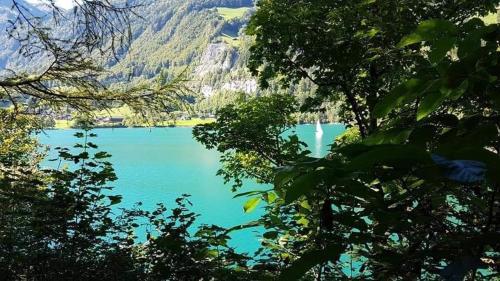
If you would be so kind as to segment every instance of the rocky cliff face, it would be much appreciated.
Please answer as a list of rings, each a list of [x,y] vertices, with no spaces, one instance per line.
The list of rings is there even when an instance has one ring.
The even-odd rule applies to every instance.
[[[238,50],[221,41],[220,43],[213,43],[209,44],[200,59],[194,72],[195,80],[200,81],[200,92],[206,97],[211,97],[216,91],[237,92],[243,92],[249,94],[256,92],[257,88],[257,82],[251,78],[249,74],[241,70],[237,63],[240,58]],[[210,77],[217,77],[222,75],[223,77],[219,83],[210,83]]]
[[[230,71],[234,67],[235,63],[239,56],[236,50],[230,47],[225,43],[211,43],[207,46],[200,59],[199,63],[196,68],[195,73],[197,76],[202,77],[210,73],[215,73],[225,71]]]

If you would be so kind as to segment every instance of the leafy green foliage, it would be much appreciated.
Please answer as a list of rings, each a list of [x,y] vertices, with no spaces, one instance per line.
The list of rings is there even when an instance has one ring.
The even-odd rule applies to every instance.
[[[314,250],[303,254],[301,258],[295,261],[289,268],[285,269],[281,275],[279,280],[292,280],[297,278],[297,276],[302,276],[313,267],[318,264],[320,264],[331,261],[336,261],[339,257],[341,253],[336,245],[322,250]]]
[[[294,2],[274,0],[258,2],[258,9],[249,26],[249,33],[256,36],[250,63],[251,70],[260,76],[263,87],[271,79],[277,77],[287,86],[306,78],[318,85],[315,98],[321,100],[336,100],[343,106],[342,119],[354,126],[332,146],[331,152],[326,158],[314,159],[301,152],[292,155],[284,161],[276,161],[270,177],[268,173],[245,174],[248,179],[264,175],[273,186],[277,198],[265,207],[266,213],[258,222],[266,229],[258,265],[282,268],[283,280],[337,280],[350,278],[364,280],[437,280],[490,279],[498,273],[498,266],[495,262],[499,255],[498,232],[498,175],[498,106],[495,94],[498,90],[498,25],[486,26],[471,17],[494,9],[495,2],[466,3],[407,1],[364,1],[346,2],[304,1]],[[267,121],[258,110],[241,112],[239,107],[229,107],[224,113],[199,139],[209,147],[231,155],[232,151],[259,154],[258,140],[268,138],[239,129],[243,125],[252,129],[252,119],[244,114],[252,114],[261,122]],[[228,180],[252,168],[246,168],[238,173],[226,174]],[[233,140],[239,136],[228,132],[239,132],[244,139]],[[279,153],[273,153],[270,159],[281,159]],[[247,193],[253,198],[260,193]]]
[[[294,135],[290,136],[288,140],[284,138],[284,133],[291,129],[295,123],[295,119],[291,116],[296,110],[296,104],[292,96],[286,95],[275,95],[266,97],[254,98],[238,104],[225,107],[217,112],[217,122],[196,126],[193,131],[194,137],[209,149],[215,149],[225,153],[222,158],[223,168],[218,173],[224,176],[226,182],[234,181],[235,190],[243,184],[243,179],[248,178],[256,179],[263,184],[272,182],[271,174],[273,167],[279,166],[296,157],[300,151],[302,144]]]
[[[277,78],[287,86],[295,84],[302,79],[307,79],[313,82],[318,88],[314,96],[310,98],[306,108],[312,108],[326,100],[339,101],[341,121],[347,124],[356,124],[362,137],[376,131],[378,127],[376,113],[373,109],[379,99],[385,97],[391,89],[413,73],[415,67],[423,58],[417,55],[419,49],[400,49],[400,45],[415,43],[439,35],[453,36],[454,23],[461,22],[477,14],[485,15],[488,11],[494,12],[498,1],[463,2],[459,3],[444,1],[398,1],[388,0],[366,1],[331,1],[313,0],[292,2],[284,0],[269,0],[257,2],[258,9],[249,24],[247,32],[256,37],[256,43],[252,46],[249,67],[252,73],[259,75],[262,86],[268,86],[270,79]],[[441,40],[430,56],[434,62],[438,62],[447,48],[453,45],[453,41]],[[417,32],[401,41],[403,37],[411,33],[422,20],[423,24]],[[434,18],[444,18],[444,20],[427,20]]]
[[[117,179],[107,153],[96,151],[97,147],[91,140],[96,135],[86,131],[76,133],[75,137],[82,140],[73,149],[57,148],[59,157],[53,161],[59,161],[61,169],[40,170],[37,162],[27,162],[23,160],[31,152],[35,153],[38,147],[32,143],[30,131],[22,119],[11,121],[16,125],[4,133],[17,132],[16,126],[26,129],[16,134],[19,146],[29,145],[32,150],[13,150],[10,157],[0,157],[0,222],[0,271],[6,280],[91,280],[198,280],[205,278],[220,280],[238,280],[259,279],[267,273],[252,271],[247,264],[249,258],[236,253],[227,243],[230,238],[225,229],[215,226],[198,226],[194,235],[193,230],[197,215],[187,209],[191,206],[187,194],[176,200],[176,206],[170,210],[160,203],[154,211],[144,211],[138,208],[124,209],[120,208],[121,196],[113,194],[109,183]],[[136,237],[139,228],[147,229],[146,237]],[[81,127],[86,128],[89,124],[82,120]]]
[[[449,40],[447,31],[451,23],[442,21],[424,22],[415,34],[403,39],[406,45],[408,38],[423,38],[412,42],[428,45],[430,50],[421,52],[430,62],[423,64],[415,79],[404,82],[378,104],[375,108],[380,117],[385,117],[380,125],[381,130],[356,143],[332,147],[332,160],[316,163],[298,162],[296,172],[286,192],[295,194],[294,185],[308,186],[306,190],[332,188],[330,201],[340,211],[332,211],[335,232],[344,232],[347,238],[344,245],[355,245],[356,255],[364,260],[361,274],[373,279],[383,279],[400,277],[433,279],[439,276],[447,280],[462,280],[468,276],[491,278],[499,269],[489,261],[495,260],[500,250],[498,241],[483,238],[499,234],[493,218],[497,215],[498,177],[500,159],[498,155],[498,114],[491,90],[498,89],[498,25],[486,26],[474,19],[467,23],[452,27],[457,37]],[[461,54],[457,57],[451,52],[455,45],[451,43],[438,60],[428,54],[443,47],[439,40],[458,42],[456,53]],[[417,110],[407,116],[394,117],[389,111],[402,111],[416,106]],[[484,42],[465,52],[460,47],[470,48],[468,43],[479,37]],[[331,168],[340,169],[340,173],[332,172]],[[317,170],[326,171],[324,175],[317,174]],[[304,167],[309,167],[307,174],[303,174]],[[438,161],[437,154],[446,157]],[[479,268],[487,270],[477,274]],[[486,174],[480,173],[483,166]],[[313,192],[307,197],[315,197]],[[433,34],[428,37],[422,33]]]

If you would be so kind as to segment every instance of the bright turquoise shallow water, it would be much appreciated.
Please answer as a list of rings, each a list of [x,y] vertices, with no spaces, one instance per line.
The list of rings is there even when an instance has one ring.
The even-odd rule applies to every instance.
[[[191,194],[190,200],[193,204],[192,210],[200,215],[197,223],[204,224],[214,224],[225,227],[229,227],[249,222],[258,218],[262,211],[258,209],[250,214],[244,214],[242,206],[247,199],[243,198],[232,199],[234,195],[230,190],[230,186],[224,184],[222,179],[215,175],[220,166],[218,153],[206,149],[192,138],[192,128],[157,128],[149,129],[127,128],[118,129],[97,129],[93,131],[99,137],[91,141],[99,145],[99,150],[109,152],[112,156],[111,160],[119,179],[113,184],[115,193],[123,196],[122,202],[119,206],[124,208],[131,207],[137,202],[142,202],[144,210],[152,210],[158,202],[162,202],[169,206],[173,206],[174,200],[182,194]],[[316,126],[310,125],[301,125],[296,128],[299,138],[307,144],[313,156],[320,156],[325,154],[333,139],[344,130],[344,125],[328,125],[322,124],[324,134],[321,139],[317,139],[315,135]],[[73,135],[76,130],[53,130],[39,136],[41,143],[54,147],[71,147],[78,141]],[[258,247],[258,239],[254,229],[232,233],[231,245],[243,252],[251,252]],[[241,192],[257,189],[258,185],[254,183],[247,183]],[[45,165],[52,166],[54,162],[46,162]]]

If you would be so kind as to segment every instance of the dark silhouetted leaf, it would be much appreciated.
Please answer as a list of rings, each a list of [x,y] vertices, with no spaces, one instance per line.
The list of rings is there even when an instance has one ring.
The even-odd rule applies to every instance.
[[[331,245],[322,250],[313,250],[305,253],[298,259],[292,263],[292,265],[283,271],[279,278],[280,281],[285,281],[298,280],[306,273],[312,268],[317,265],[331,261],[334,262],[339,259],[340,256],[343,251],[343,247],[339,245]]]

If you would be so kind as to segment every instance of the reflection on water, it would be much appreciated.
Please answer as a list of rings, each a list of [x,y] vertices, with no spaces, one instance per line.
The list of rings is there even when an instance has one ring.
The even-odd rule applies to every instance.
[[[323,146],[322,143],[323,135],[320,135],[316,134],[315,145],[314,157],[322,157],[323,155],[322,150]]]
[[[324,133],[320,122],[318,119],[316,126],[315,139],[315,147],[314,156],[317,157],[321,157],[322,155],[322,141]]]

